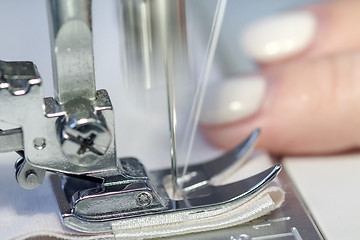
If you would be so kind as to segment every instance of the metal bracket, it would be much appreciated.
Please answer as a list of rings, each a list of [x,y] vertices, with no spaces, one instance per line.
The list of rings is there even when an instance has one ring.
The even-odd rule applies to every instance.
[[[241,144],[220,157],[202,164],[190,166],[188,174],[179,179],[179,183],[183,186],[182,196],[174,198],[165,187],[171,183],[171,169],[151,172],[147,174],[143,166],[137,159],[129,158],[116,159],[114,143],[114,138],[110,144],[110,148],[105,149],[94,157],[92,150],[96,145],[91,138],[91,134],[106,132],[106,128],[98,130],[96,124],[87,118],[71,119],[52,98],[41,99],[41,81],[37,74],[36,82],[32,77],[20,79],[24,86],[29,86],[19,96],[12,93],[15,88],[9,78],[1,77],[0,82],[0,102],[5,103],[10,101],[16,104],[17,111],[13,111],[8,104],[1,104],[0,109],[1,119],[21,125],[22,131],[18,129],[2,132],[0,139],[12,136],[18,141],[22,138],[24,142],[25,155],[20,158],[16,165],[18,183],[26,188],[33,188],[41,184],[46,171],[50,171],[67,174],[60,177],[53,175],[53,182],[64,222],[69,227],[80,231],[91,232],[101,232],[110,230],[111,222],[136,217],[141,217],[151,214],[176,214],[180,211],[195,212],[201,209],[210,209],[223,204],[233,203],[262,189],[277,175],[281,168],[277,165],[257,175],[238,182],[222,186],[215,185],[225,176],[238,168],[252,150],[260,131],[256,130]],[[92,103],[93,113],[97,119],[101,119],[100,124],[106,123],[113,137],[114,133],[112,105],[105,90],[99,90],[96,95],[96,100]],[[22,62],[12,63],[1,62],[3,66],[24,69],[31,65]],[[91,153],[83,158],[70,157],[68,151],[73,152],[83,151]],[[5,145],[1,151],[17,149],[23,145],[19,144],[12,149]],[[66,141],[72,142],[64,149],[64,145]],[[23,117],[23,111],[28,112],[25,120]],[[17,72],[17,76],[26,76],[21,72]],[[71,116],[76,116],[76,110]],[[77,136],[75,130],[79,132]]]
[[[47,171],[59,174],[52,177],[54,187],[64,222],[69,227],[79,231],[92,232],[110,231],[112,221],[124,221],[131,218],[139,218],[150,215],[194,214],[201,210],[209,212],[221,205],[232,204],[261,190],[279,173],[281,166],[277,165],[256,175],[238,182],[221,186],[217,185],[224,177],[237,169],[252,150],[260,131],[256,130],[241,144],[220,157],[202,164],[189,166],[188,174],[179,178],[177,183],[183,188],[180,196],[175,196],[170,191],[172,170],[168,169],[147,173],[142,164],[135,158],[116,158],[114,117],[113,108],[106,90],[95,91],[92,46],[90,1],[58,0],[49,2],[50,19],[52,24],[52,36],[55,79],[55,98],[43,98],[42,81],[35,65],[30,62],[10,62],[0,61],[0,121],[17,124],[21,128],[0,130],[0,148],[0,152],[19,151],[21,156],[15,165],[17,180],[22,187],[30,189],[40,185]],[[168,1],[160,1],[156,4],[168,4]],[[170,4],[166,7],[176,7],[176,4]]]

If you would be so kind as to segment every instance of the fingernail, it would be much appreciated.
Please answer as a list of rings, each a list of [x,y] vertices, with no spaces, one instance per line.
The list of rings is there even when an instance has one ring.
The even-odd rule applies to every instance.
[[[203,108],[200,117],[200,123],[208,125],[223,124],[233,122],[250,116],[256,112],[260,107],[266,91],[266,82],[264,78],[260,76],[248,76],[248,77],[228,79],[208,88],[204,100]]]
[[[305,11],[296,11],[298,12],[293,12],[274,16],[263,19],[248,26],[243,32],[241,39],[242,46],[249,56],[260,62],[269,62],[283,59],[294,55],[303,51],[310,45],[314,38],[317,26],[317,21],[315,17],[311,12]]]

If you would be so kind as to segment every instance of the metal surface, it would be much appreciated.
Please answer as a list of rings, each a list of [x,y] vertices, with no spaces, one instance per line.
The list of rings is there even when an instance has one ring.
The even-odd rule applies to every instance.
[[[177,142],[176,128],[177,130],[176,123],[176,111],[175,94],[173,88],[175,84],[174,79],[171,59],[167,59],[167,69],[166,78],[168,109],[169,120],[170,142],[170,147],[171,169],[171,175],[173,190],[173,194],[177,194],[177,192],[181,190],[178,183],[178,176],[177,153]]]
[[[61,179],[54,177],[54,186],[64,222],[68,227],[84,232],[99,232],[110,231],[112,222],[153,215],[185,217],[184,212],[193,215],[203,211],[211,215],[222,206],[231,206],[259,191],[269,184],[280,171],[281,166],[277,165],[249,178],[233,183],[220,186],[215,185],[224,177],[240,166],[256,142],[260,130],[255,130],[245,141],[231,151],[216,159],[189,167],[189,173],[179,179],[185,190],[174,198],[167,190],[167,182],[177,189],[176,142],[176,119],[174,93],[177,78],[183,81],[187,80],[188,74],[185,19],[185,4],[184,0],[123,1],[125,21],[125,29],[130,30],[125,42],[130,45],[126,55],[133,63],[129,69],[135,76],[129,76],[129,81],[138,81],[139,77],[145,77],[146,83],[145,87],[152,87],[152,79],[167,84],[172,149],[171,154],[172,168],[148,173],[136,158],[116,158],[114,116],[112,105],[106,90],[95,91],[92,44],[91,19],[91,1],[71,0],[49,0],[48,5],[52,34],[54,70],[55,98],[43,98],[42,81],[35,65],[30,62],[8,62],[0,61],[0,120],[18,125],[22,128],[0,132],[0,140],[9,137],[14,143],[13,147],[6,144],[1,147],[1,151],[20,151],[21,158],[16,162],[16,179],[22,187],[32,189],[40,185],[47,170],[61,175]],[[146,45],[137,56],[138,47]]]
[[[7,152],[18,151],[24,149],[23,142],[22,130],[19,128],[15,129],[5,130],[0,130],[0,153],[3,152]]]
[[[96,95],[92,42],[91,11],[91,0],[48,0],[48,6],[50,29],[50,38],[52,45],[52,52],[55,92],[55,98],[61,109],[68,113],[57,124],[61,147],[61,149],[65,156],[70,159],[76,164],[82,166],[93,165],[101,161],[99,157],[105,154],[109,147],[111,142],[111,134],[106,125],[106,120],[99,114],[95,113],[93,105]]]
[[[153,216],[157,214],[164,215],[173,215],[179,218],[185,217],[189,214],[195,214],[201,212],[207,212],[211,214],[211,209],[218,209],[219,205],[235,204],[242,199],[251,195],[259,191],[269,184],[276,176],[282,168],[279,164],[256,175],[237,182],[221,186],[216,186],[210,185],[203,188],[199,191],[192,192],[183,196],[183,199],[179,200],[172,199],[167,193],[163,183],[164,179],[168,178],[171,173],[171,169],[151,172],[148,176],[134,177],[129,175],[121,180],[119,184],[106,187],[101,184],[80,179],[52,176],[53,187],[60,207],[64,223],[75,230],[87,232],[104,232],[111,231],[111,225],[115,221],[122,221],[126,222],[127,219],[136,217],[140,218],[149,215]],[[124,159],[125,164],[133,164],[138,165],[137,160],[133,159]],[[139,195],[144,196],[143,201],[147,204],[141,204],[141,208],[139,208]],[[203,171],[202,166],[199,166],[193,170]],[[151,178],[151,182],[147,180]],[[145,199],[152,199],[151,201]]]
[[[195,239],[200,240],[266,240],[274,239],[285,240],[323,240],[324,238],[312,218],[308,211],[301,201],[294,188],[285,171],[283,170],[278,176],[276,182],[281,185],[286,193],[286,200],[282,207],[272,212],[271,214],[245,224],[234,227],[213,231],[186,235],[168,238],[162,238],[160,239],[185,240],[191,240]]]
[[[185,5],[185,0],[120,0],[120,14],[122,25],[122,31],[121,35],[123,43],[122,53],[124,62],[125,78],[127,86],[130,90],[149,89],[160,85],[165,86],[168,75],[175,79],[180,79],[186,82],[190,82],[188,64],[187,41]]]
[[[91,0],[47,0],[48,5],[50,32],[50,39],[52,47],[52,53],[55,94],[55,98],[58,103],[62,105],[72,100],[79,98],[94,100],[96,91],[94,71],[92,31],[91,22]]]
[[[176,123],[176,93],[175,89],[176,83],[184,84],[191,81],[189,71],[186,25],[185,4],[185,0],[121,0],[120,13],[122,21],[122,34],[124,62],[125,80],[130,91],[138,91],[142,89],[150,89],[162,86],[166,86],[168,109],[170,137],[170,152],[172,171],[172,183],[174,187],[174,193],[178,188],[177,148]]]
[[[16,172],[15,174],[17,182],[24,188],[27,189],[33,189],[37,187],[43,182],[45,175],[46,171],[32,166],[23,158],[25,157],[20,157],[16,162],[15,166]]]
[[[131,158],[124,158],[116,161],[115,150],[108,149],[104,155],[97,154],[97,158],[87,158],[83,161],[74,162],[74,158],[69,157],[63,153],[64,149],[57,140],[60,130],[65,137],[74,133],[67,130],[66,124],[71,124],[70,130],[82,127],[78,119],[73,123],[67,112],[62,111],[54,99],[48,98],[43,100],[41,94],[41,81],[38,75],[26,75],[29,69],[36,73],[36,66],[23,62],[10,63],[2,62],[4,67],[23,70],[16,73],[14,77],[21,76],[21,86],[25,87],[22,92],[9,76],[0,78],[0,102],[12,101],[13,105],[5,104],[1,105],[0,115],[3,120],[21,125],[23,133],[25,155],[20,158],[16,165],[16,177],[20,185],[30,189],[40,185],[45,175],[45,170],[68,174],[82,175],[79,182],[75,176],[68,177],[62,182],[58,182],[54,184],[65,224],[69,227],[80,231],[91,232],[99,232],[108,231],[112,222],[116,220],[145,216],[149,214],[177,214],[182,211],[199,212],[199,209],[207,209],[208,214],[219,205],[230,204],[235,204],[241,199],[249,196],[264,188],[278,173],[282,167],[277,165],[259,174],[241,181],[217,187],[215,183],[235,167],[239,167],[247,154],[255,145],[259,130],[255,130],[244,142],[219,158],[189,167],[190,174],[184,176],[181,180],[185,190],[182,194],[180,199],[174,198],[166,192],[166,180],[171,179],[172,169],[153,172],[147,175],[143,166],[138,160]],[[105,90],[99,90],[91,106],[97,119],[103,116],[104,121],[97,125],[113,123],[113,117],[112,106]],[[70,148],[71,151],[90,151],[94,144],[83,140]],[[92,117],[86,116],[85,121],[85,130],[80,137],[84,139],[92,132],[88,129]],[[25,117],[23,112],[11,111],[14,106],[18,109],[27,111]],[[81,112],[73,112],[70,116],[75,116],[85,114]],[[114,134],[114,127],[110,125],[111,133]],[[74,109],[81,110],[77,105],[77,100]],[[76,142],[81,140],[78,135]],[[111,143],[114,148],[114,138]],[[84,113],[88,113],[86,106]],[[70,142],[75,140],[66,139]],[[78,129],[76,133],[82,131]]]
[[[88,173],[97,173],[116,169],[115,147],[113,137],[107,152],[101,158],[101,166],[96,166],[92,165],[87,167],[77,165],[70,159],[65,158],[61,150],[58,135],[57,123],[58,119],[64,116],[65,112],[61,111],[56,102],[48,98],[44,103],[42,92],[42,82],[37,72],[36,67],[28,62],[0,62],[6,71],[2,71],[2,78],[0,78],[0,102],[5,103],[11,101],[11,104],[1,104],[0,111],[0,120],[20,125],[22,130],[22,136],[17,137],[23,139],[23,150],[25,150],[27,162],[33,167],[73,174]],[[96,115],[100,115],[106,120],[107,126],[111,132],[114,132],[114,127],[112,106],[106,91],[101,90],[96,93],[96,98],[93,104],[94,111]],[[44,141],[45,145],[38,146],[40,141]],[[15,145],[16,150],[20,150],[19,145]],[[9,72],[14,74],[10,76]]]
[[[102,122],[94,113],[89,116],[78,118],[71,114],[67,119],[63,118],[60,120],[58,125],[60,138],[61,149],[64,155],[80,166],[87,166],[96,164],[102,159],[98,156],[103,156],[107,151],[112,139],[111,134],[105,126],[104,119]]]
[[[187,174],[183,176],[179,179],[179,183],[181,183],[183,193],[196,190],[198,188],[206,186],[211,184],[214,185],[221,183],[223,179],[230,175],[234,172],[246,161],[248,156],[253,149],[256,143],[258,137],[260,133],[260,129],[256,129],[251,133],[249,137],[240,144],[234,148],[225,153],[225,154],[210,161],[206,162],[206,164],[191,165],[188,167]]]

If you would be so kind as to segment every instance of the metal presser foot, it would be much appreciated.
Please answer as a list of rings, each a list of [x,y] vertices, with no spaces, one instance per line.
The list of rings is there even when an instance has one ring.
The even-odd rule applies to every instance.
[[[224,174],[238,162],[238,156],[241,160],[249,150],[257,137],[258,131],[255,131],[249,138],[233,150],[218,158],[203,164],[190,166],[189,173],[178,181],[184,184],[183,195],[174,197],[171,193],[171,169],[150,172],[147,174],[143,166],[136,158],[118,158],[118,172],[102,181],[89,178],[79,178],[64,176],[59,178],[56,174],[52,176],[53,184],[65,225],[76,230],[87,232],[102,232],[111,231],[111,222],[135,217],[139,218],[151,215],[177,215],[180,211],[188,214],[215,209],[222,205],[239,201],[261,190],[273,180],[282,168],[279,164],[256,175],[238,182],[220,186],[216,186],[211,183]]]
[[[201,164],[189,166],[187,174],[177,180],[182,187],[181,195],[174,197],[168,193],[171,188],[171,169],[156,171],[147,173],[143,165],[135,158],[116,158],[113,108],[106,90],[95,91],[92,45],[91,14],[89,1],[60,0],[49,2],[50,21],[52,32],[53,47],[55,98],[43,98],[42,81],[35,65],[30,62],[10,62],[0,61],[0,121],[18,124],[19,128],[0,131],[0,152],[19,151],[20,157],[16,164],[16,179],[21,186],[28,189],[34,188],[41,184],[47,171],[53,172],[52,179],[64,224],[70,228],[84,232],[102,232],[111,231],[111,222],[132,218],[140,218],[151,215],[169,215],[184,212],[190,213],[215,209],[224,204],[234,203],[263,189],[279,173],[281,166],[277,165],[242,181],[220,186],[221,179],[235,170],[252,149],[260,132],[256,129],[245,141],[219,158]]]

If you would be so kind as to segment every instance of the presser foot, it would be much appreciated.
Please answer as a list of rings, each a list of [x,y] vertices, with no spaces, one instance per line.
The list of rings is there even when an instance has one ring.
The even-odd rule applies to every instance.
[[[30,62],[0,62],[0,120],[18,125],[19,128],[5,130],[0,132],[0,152],[18,151],[21,156],[16,165],[16,179],[22,187],[32,189],[40,185],[45,176],[45,170],[63,175],[51,177],[64,224],[70,228],[84,232],[106,232],[111,231],[113,224],[127,224],[132,219],[146,219],[153,216],[160,218],[164,224],[175,219],[185,222],[189,217],[201,219],[222,211],[224,205],[239,206],[241,199],[248,197],[264,188],[280,172],[281,166],[277,165],[256,175],[231,184],[221,185],[227,177],[235,172],[244,162],[253,148],[260,133],[259,129],[254,130],[242,143],[218,158],[199,164],[189,166],[186,171],[180,168],[180,172],[187,172],[184,176],[177,178],[174,185],[174,176],[171,168],[147,173],[143,165],[135,158],[116,158],[114,115],[110,98],[105,90],[96,91],[93,99],[85,99],[80,96],[63,104],[53,98],[43,98],[42,89],[42,81],[35,65]],[[179,190],[172,188],[176,185],[180,186]]]
[[[220,157],[206,163],[189,166],[189,173],[179,179],[179,183],[182,187],[181,195],[173,196],[171,186],[171,169],[158,170],[147,173],[143,165],[136,158],[123,158],[117,160],[119,171],[110,175],[101,182],[97,178],[61,175],[53,175],[51,178],[54,190],[60,209],[62,218],[65,225],[77,231],[94,233],[111,231],[113,224],[125,224],[135,218],[141,218],[163,216],[163,222],[171,221],[175,216],[177,220],[186,219],[199,213],[199,218],[221,213],[221,206],[238,204],[242,199],[249,197],[261,190],[275,178],[281,169],[281,165],[276,165],[258,174],[240,181],[220,186],[218,181],[219,175],[229,171],[228,167],[237,165],[243,160],[255,141],[259,131],[255,130],[242,144]],[[234,163],[236,157],[241,157]],[[225,166],[224,163],[233,163]],[[225,162],[220,166],[221,161]]]

